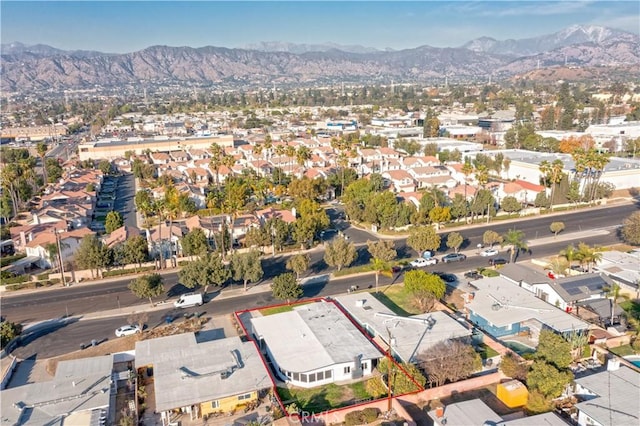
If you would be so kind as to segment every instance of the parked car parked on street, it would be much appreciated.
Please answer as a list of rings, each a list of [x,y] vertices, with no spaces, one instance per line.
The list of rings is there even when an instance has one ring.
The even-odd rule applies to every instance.
[[[453,262],[462,261],[466,260],[466,255],[465,255],[461,253],[451,253],[446,255],[442,257],[442,262],[447,263]]]
[[[410,266],[416,268],[425,267],[430,265],[434,265],[437,263],[437,259],[433,258],[427,259],[422,258],[418,258],[410,262]]]
[[[125,325],[115,330],[115,333],[116,337],[121,337],[139,333],[143,332],[142,331],[140,327],[136,325]]]

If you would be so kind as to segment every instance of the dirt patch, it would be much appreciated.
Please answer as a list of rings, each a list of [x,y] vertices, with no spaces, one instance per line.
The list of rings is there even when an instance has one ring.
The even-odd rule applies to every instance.
[[[69,360],[100,356],[115,353],[134,350],[136,341],[138,341],[184,333],[200,331],[210,319],[209,317],[204,318],[191,318],[178,323],[174,323],[158,327],[141,333],[123,337],[101,343],[96,346],[92,346],[83,350],[80,350],[47,360],[46,371],[52,376],[54,376],[59,362]]]

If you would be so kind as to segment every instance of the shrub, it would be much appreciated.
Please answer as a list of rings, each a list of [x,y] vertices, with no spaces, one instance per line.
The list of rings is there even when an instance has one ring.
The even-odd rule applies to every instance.
[[[364,412],[359,410],[358,410],[347,413],[345,416],[345,425],[348,426],[353,426],[360,425],[368,423],[367,422],[364,415]]]
[[[25,257],[26,257],[26,254],[17,254],[12,256],[8,256],[0,258],[0,267],[4,267],[15,262],[16,261]]]
[[[366,423],[371,423],[376,420],[379,416],[381,411],[377,408],[373,407],[369,407],[362,410],[362,412],[366,421]]]
[[[107,271],[103,272],[103,277],[108,277],[119,276],[123,275],[136,274],[136,270],[134,269],[116,269],[118,270]],[[138,268],[137,272],[139,273],[144,272],[155,270],[155,266],[147,266],[149,267]]]
[[[500,275],[500,273],[495,270],[491,269],[483,269],[481,272],[482,275],[486,277],[496,277]]]
[[[2,281],[4,285],[23,283],[30,281],[30,276],[28,275],[17,275],[19,276],[14,276],[10,278],[3,278]]]
[[[44,273],[36,276],[37,280],[41,281],[48,280],[50,274],[48,273]]]

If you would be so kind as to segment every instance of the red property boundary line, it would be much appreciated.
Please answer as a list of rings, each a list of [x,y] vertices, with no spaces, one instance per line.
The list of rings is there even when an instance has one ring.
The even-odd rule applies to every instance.
[[[330,297],[319,297],[317,298],[307,299],[292,303],[283,303],[257,308],[246,309],[233,312],[236,320],[249,340],[253,343],[260,356],[262,362],[269,375],[272,385],[273,392],[284,415],[288,417],[295,417],[302,422],[302,419],[299,413],[289,413],[283,403],[278,392],[275,382],[275,378],[267,364],[263,355],[256,341],[248,331],[240,318],[242,314],[285,306],[294,306],[320,302],[330,303],[334,305],[383,355],[387,358],[385,349],[372,339],[369,335],[342,306],[337,301]],[[404,368],[391,357],[391,359],[396,368],[403,372],[414,384],[418,389],[415,391],[391,396],[391,400],[408,395],[416,394],[425,390]],[[321,414],[325,415],[351,409],[377,402],[385,400],[388,397],[384,397],[348,406],[326,411]]]

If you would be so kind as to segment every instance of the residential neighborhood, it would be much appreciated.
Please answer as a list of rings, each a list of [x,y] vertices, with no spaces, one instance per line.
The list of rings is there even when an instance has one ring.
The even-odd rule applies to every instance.
[[[2,298],[2,421],[12,425],[70,424],[75,425],[348,425],[619,425],[638,424],[640,369],[640,97],[637,83],[554,81],[449,82],[444,82],[329,85],[325,87],[208,88],[141,92],[69,91],[48,100],[14,94],[0,115],[2,133],[0,202]]]

